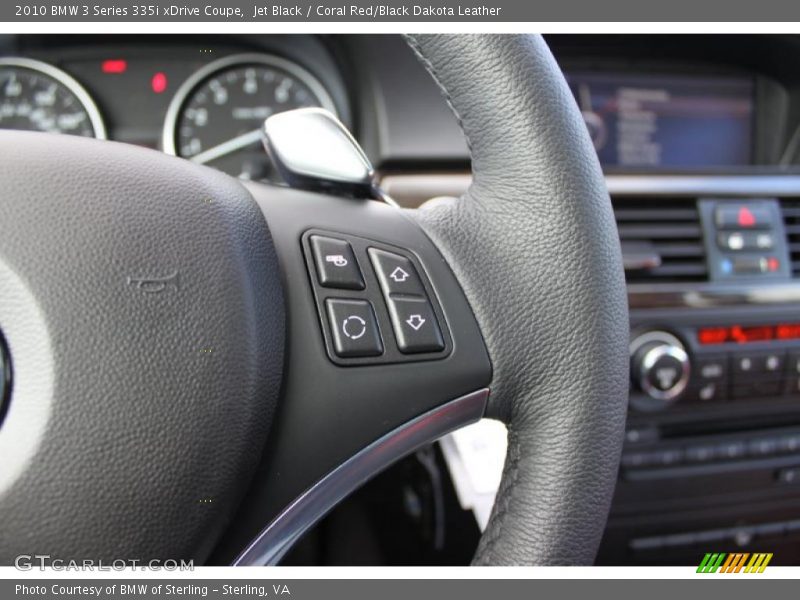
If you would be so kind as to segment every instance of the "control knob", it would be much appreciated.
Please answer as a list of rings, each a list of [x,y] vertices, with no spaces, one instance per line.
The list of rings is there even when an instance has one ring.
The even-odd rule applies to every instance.
[[[631,344],[631,373],[635,386],[652,399],[666,403],[675,401],[685,389],[689,381],[691,367],[688,355],[681,342],[674,335],[661,331],[651,331],[638,336]]]

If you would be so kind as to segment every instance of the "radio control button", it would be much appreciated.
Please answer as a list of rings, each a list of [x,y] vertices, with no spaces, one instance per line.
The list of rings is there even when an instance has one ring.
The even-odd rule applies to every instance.
[[[621,465],[626,468],[640,468],[655,465],[657,456],[655,452],[625,452],[621,458]]]
[[[727,387],[724,382],[716,381],[709,381],[691,387],[686,394],[688,398],[704,403],[723,400],[727,397]]]
[[[748,446],[748,452],[750,456],[768,456],[776,453],[778,450],[777,440],[774,438],[758,438],[749,441]]]
[[[727,379],[728,361],[727,356],[723,355],[715,355],[713,356],[704,356],[696,359],[694,373],[698,380],[707,381],[713,380],[715,381]]]
[[[733,367],[734,377],[741,375],[749,375],[755,371],[755,363],[754,358],[750,355],[736,354],[733,359]]]
[[[724,460],[729,460],[741,458],[745,456],[747,452],[747,447],[743,441],[729,441],[717,445],[715,449],[715,454],[717,458]]]
[[[783,351],[768,351],[765,352],[736,353],[733,358],[733,372],[734,380],[738,379],[750,382],[749,376],[755,373],[779,376],[784,372],[784,367],[786,363],[786,353]]]
[[[654,452],[654,461],[657,466],[667,467],[679,464],[684,461],[684,452],[679,448],[672,448]]]
[[[676,387],[681,379],[682,375],[683,367],[682,359],[666,351],[662,352],[656,348],[658,353],[646,375],[646,380],[649,387],[660,392],[668,392]]]
[[[688,398],[704,403],[713,401],[724,400],[728,394],[728,356],[723,354],[715,355],[702,355],[694,360],[692,371],[692,384],[687,394]]]
[[[688,447],[685,452],[685,458],[687,462],[694,463],[708,462],[714,459],[715,451],[714,447],[709,445],[697,445]]]
[[[800,468],[795,467],[782,469],[777,474],[776,478],[779,483],[786,484],[795,484],[800,483]]]
[[[759,362],[759,366],[763,367],[763,372],[777,375],[783,373],[784,369],[786,356],[785,352],[770,352],[763,355]]]
[[[778,450],[781,452],[793,453],[800,452],[800,432],[799,434],[787,435],[783,436],[778,439]]]
[[[631,343],[631,370],[634,381],[640,390],[652,399],[666,403],[676,400],[685,390],[689,381],[691,367],[688,355],[679,340],[669,333],[657,331],[653,331],[641,335]]]

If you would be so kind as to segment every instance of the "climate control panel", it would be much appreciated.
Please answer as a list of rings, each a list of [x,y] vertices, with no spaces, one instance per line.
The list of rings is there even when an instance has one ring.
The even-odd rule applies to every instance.
[[[772,323],[755,325],[732,325],[681,327],[671,331],[656,329],[640,330],[634,336],[630,346],[631,362],[631,407],[641,411],[656,411],[679,406],[715,405],[723,402],[760,401],[771,399],[800,399],[800,323]]]

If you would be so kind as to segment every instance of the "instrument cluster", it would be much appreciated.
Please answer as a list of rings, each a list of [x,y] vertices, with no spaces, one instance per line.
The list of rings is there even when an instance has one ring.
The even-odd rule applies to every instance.
[[[23,56],[0,56],[0,128],[37,131],[109,139],[153,147],[244,179],[269,181],[275,174],[261,146],[261,124],[272,114],[303,107],[322,107],[343,119],[341,96],[338,103],[318,75],[297,60],[272,52],[227,52],[217,59],[211,49],[205,57],[201,47],[200,57],[177,54],[160,58],[153,48],[143,55],[125,52],[97,59],[80,56],[50,62]]]

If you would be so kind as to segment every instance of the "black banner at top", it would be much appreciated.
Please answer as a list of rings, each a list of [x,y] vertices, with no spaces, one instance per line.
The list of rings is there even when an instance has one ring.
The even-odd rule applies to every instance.
[[[0,22],[233,22],[410,22],[648,22],[670,21],[691,22],[800,22],[800,3],[795,0],[671,0],[667,2],[644,2],[637,0],[434,0],[427,2],[416,0],[302,0],[289,1],[257,0],[107,0],[73,1],[12,0],[0,3]]]

